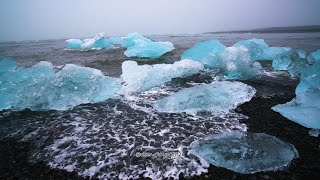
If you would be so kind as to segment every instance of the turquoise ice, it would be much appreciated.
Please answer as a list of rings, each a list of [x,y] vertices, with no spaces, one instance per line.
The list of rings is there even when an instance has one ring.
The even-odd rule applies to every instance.
[[[162,112],[177,113],[185,112],[189,114],[196,114],[200,112],[226,113],[235,108],[242,103],[250,101],[256,92],[256,90],[252,87],[240,82],[220,81],[222,82],[214,82],[210,84],[199,85],[181,90],[175,93],[170,96],[163,98],[159,100],[154,104],[154,108],[158,111]]]
[[[301,73],[300,82],[296,89],[296,94],[307,91],[307,90],[312,89],[320,90],[320,63],[318,62],[303,69]]]
[[[86,39],[82,40],[85,42],[81,45],[81,47],[83,50],[102,49],[107,49],[114,48],[114,45],[107,39],[109,38],[105,38],[103,33],[101,33],[99,34],[93,38]]]
[[[265,50],[269,49],[269,47],[265,42],[263,39],[258,39],[254,38],[252,39],[246,40],[242,40],[233,45],[233,47],[239,47],[243,46],[243,47],[247,48],[250,55],[250,59],[253,61],[258,60],[266,60],[266,57]]]
[[[62,70],[55,72],[54,66],[51,63],[43,61],[29,68],[21,68],[0,73],[0,110],[6,109],[21,110],[28,108],[32,110],[47,110],[51,109],[58,110],[65,110],[80,104],[100,102],[116,96],[120,91],[121,87],[121,83],[119,79],[104,76],[101,71],[96,69],[69,64],[65,65]]]
[[[121,45],[123,43],[123,39],[120,37],[109,37],[108,39],[111,44],[117,45]]]
[[[306,53],[304,50],[300,49],[293,49],[289,51],[279,55],[273,60],[272,65],[273,69],[276,70],[287,70],[293,77],[298,76],[300,76],[301,71],[308,65],[306,58]]]
[[[264,50],[264,57],[261,59],[266,60],[274,60],[277,56],[287,52],[291,50],[291,48],[289,47],[270,47]]]
[[[189,76],[197,73],[205,69],[201,63],[189,60],[184,61],[179,61],[172,64],[166,64],[144,65],[139,65],[134,61],[126,61],[122,63],[122,73],[121,77],[125,84],[124,88],[127,93],[131,93],[145,91],[157,86],[163,86],[166,82],[170,82],[172,78]]]
[[[319,121],[320,113],[320,90],[310,89],[307,91],[301,92],[298,94],[296,96],[293,100],[285,104],[275,105],[277,106],[272,107],[273,110],[280,113],[282,115],[290,120],[308,128],[319,129],[320,129],[320,119]]]
[[[250,174],[258,172],[271,171],[279,170],[289,165],[291,161],[299,156],[295,147],[291,144],[283,141],[273,136],[262,133],[248,133],[236,131],[232,131],[208,136],[202,139],[192,142],[188,153],[196,156],[199,158],[204,160],[213,165],[231,170],[238,173],[246,174]]]
[[[123,53],[128,57],[132,57],[149,58],[151,59],[158,58],[164,54],[173,50],[174,50],[174,46],[173,45],[171,42],[139,42],[141,43],[137,43],[133,46],[128,47],[126,51]]]
[[[67,40],[66,41],[67,45],[67,49],[81,49],[81,47],[83,43],[84,42],[80,39],[69,39]]]
[[[245,80],[250,79],[255,77],[259,77],[262,73],[262,68],[259,62],[255,62],[251,61],[250,56],[247,49],[245,47],[241,46],[239,47],[229,47],[219,54],[219,56],[217,60],[217,66],[221,72],[225,75],[225,79],[232,80]]]
[[[312,52],[309,56],[308,54],[307,58],[309,64],[313,64],[320,61],[320,49],[318,49],[319,50]]]
[[[209,40],[200,42],[195,45],[189,49],[183,52],[181,59],[189,59],[200,62],[207,66],[215,66],[217,65],[217,61],[219,54],[220,53],[225,50],[226,47],[219,41],[215,39],[213,40]]]
[[[8,72],[6,71],[14,70],[17,66],[16,62],[8,58],[2,57],[0,57],[0,75],[3,72]]]
[[[131,33],[127,35],[128,36],[122,38],[123,40],[122,46],[127,48],[132,46],[136,46],[134,45],[141,43],[151,42],[153,41],[137,33]]]

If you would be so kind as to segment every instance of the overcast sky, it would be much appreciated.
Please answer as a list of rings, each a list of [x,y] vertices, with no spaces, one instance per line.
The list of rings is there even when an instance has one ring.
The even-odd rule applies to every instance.
[[[306,25],[320,25],[320,0],[0,0],[0,41],[21,40],[29,40],[90,37],[100,32],[104,32],[108,35],[124,35],[130,32],[137,32],[143,34],[174,34],[207,32],[229,30],[236,30],[268,27]]]

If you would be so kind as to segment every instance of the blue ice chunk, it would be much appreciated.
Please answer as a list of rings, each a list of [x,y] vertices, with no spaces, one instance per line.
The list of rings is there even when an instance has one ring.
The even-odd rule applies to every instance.
[[[317,137],[319,137],[320,133],[320,129],[310,129],[312,130],[308,130],[310,131],[308,132],[310,136]]]
[[[255,39],[243,40],[242,40],[233,45],[233,47],[238,47],[242,46],[248,49],[249,54],[252,61],[259,60],[266,60],[266,57],[265,50],[269,48],[269,47],[265,42],[263,39],[259,39],[253,38]]]
[[[310,89],[316,89],[320,90],[320,62],[318,62],[314,64],[307,67],[303,69],[301,73],[300,82],[296,89],[296,94],[298,94],[302,92],[304,92]]]
[[[174,47],[172,43],[170,42],[142,42],[138,43],[133,46],[128,47],[126,51],[123,53],[128,57],[132,57],[149,58],[153,59],[154,58],[158,58],[164,54],[173,50],[174,50]]]
[[[225,168],[243,174],[250,174],[258,172],[271,171],[276,171],[288,166],[293,159],[299,157],[298,152],[294,146],[275,137],[264,133],[248,133],[237,131],[230,132],[226,132],[214,135],[210,135],[202,139],[192,142],[188,153],[196,156],[216,166]]]
[[[264,60],[274,60],[277,56],[287,52],[291,50],[291,48],[289,47],[271,47],[264,50]]]
[[[7,72],[7,71],[14,70],[17,66],[16,62],[8,58],[2,57],[0,57],[0,73]]]
[[[306,54],[304,50],[300,49],[293,49],[285,53],[279,55],[273,60],[272,65],[273,69],[278,70],[287,70],[293,77],[295,76],[299,76],[303,68],[304,69],[308,64],[306,59]]]
[[[122,47],[126,47],[127,48],[133,46],[137,45],[136,44],[148,42],[152,42],[153,41],[145,37],[140,35],[137,33],[132,33],[128,34],[125,38],[124,36],[123,39]]]
[[[309,64],[313,64],[317,62],[320,62],[320,49],[317,49],[319,50],[312,52],[309,56],[308,54],[307,59]]]
[[[219,41],[215,39],[213,40],[209,40],[200,42],[195,45],[189,49],[183,52],[181,59],[189,59],[203,63],[204,65],[211,66],[215,66],[217,62],[216,62],[220,53],[227,48]]]
[[[204,69],[203,65],[201,63],[189,60],[179,61],[172,64],[167,64],[145,65],[139,65],[134,61],[126,61],[122,63],[122,73],[121,77],[125,84],[124,88],[127,93],[131,93],[145,91],[150,89],[154,87],[163,85],[167,82],[170,82],[172,78],[183,77],[189,76],[197,73]]]
[[[320,129],[320,123],[319,119],[320,115],[320,90],[310,89],[308,91],[302,92],[296,95],[296,97],[291,101],[285,104],[275,105],[277,106],[272,107],[273,110],[280,113],[280,114],[288,119],[308,128]]]
[[[108,39],[111,44],[120,45],[124,42],[123,41],[121,37],[109,37]]]
[[[93,38],[87,39],[85,39],[83,45],[82,43],[81,47],[83,50],[102,49],[107,49],[114,48],[114,45],[106,38],[105,38],[103,33],[101,33],[99,34]]]
[[[69,39],[67,40],[66,41],[68,50],[69,49],[81,49],[81,47],[83,43],[83,41],[79,39]]]
[[[177,113],[185,112],[189,114],[196,114],[199,112],[208,112],[219,113],[228,112],[244,102],[248,102],[253,97],[256,92],[254,88],[243,83],[239,82],[219,81],[221,82],[214,82],[210,84],[199,85],[181,90],[175,93],[170,96],[163,98],[159,100],[154,104],[154,108],[158,111],[162,112]]]
[[[225,76],[226,79],[233,80],[237,79],[240,80],[244,80],[249,79],[260,76],[262,73],[262,68],[259,62],[252,62],[249,55],[248,51],[245,47],[241,46],[239,47],[230,47],[226,48],[223,52],[221,52],[218,59],[217,60],[217,65],[216,65]]]
[[[101,102],[109,98],[115,97],[120,91],[121,87],[121,83],[119,79],[104,76],[101,71],[96,69],[69,64],[65,65],[63,69],[56,73],[51,63],[47,62],[41,62],[29,68],[22,68],[0,74],[0,110],[6,109],[21,110],[28,108],[32,110],[47,110],[51,109],[60,110],[65,110],[80,104],[87,103]]]

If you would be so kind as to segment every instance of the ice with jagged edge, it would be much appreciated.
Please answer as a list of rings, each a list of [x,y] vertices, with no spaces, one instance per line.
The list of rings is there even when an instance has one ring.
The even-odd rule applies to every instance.
[[[217,64],[218,54],[225,50],[226,47],[218,40],[214,39],[212,40],[208,40],[200,42],[195,45],[189,49],[183,52],[182,56],[181,54],[181,59],[189,59],[200,62],[205,65],[210,67],[218,65]]]
[[[102,33],[99,34],[92,38],[88,38],[83,40],[79,39],[70,39],[66,40],[67,45],[67,49],[75,49],[86,50],[103,49],[107,49],[114,48],[112,41],[105,37],[106,36]]]
[[[311,53],[307,56],[307,59],[309,64],[313,64],[317,62],[320,62],[320,49],[317,50]]]
[[[185,112],[189,114],[196,114],[200,112],[224,113],[228,113],[230,110],[234,109],[239,105],[250,100],[254,95],[257,91],[252,87],[247,85],[239,82],[220,81],[222,82],[215,82],[208,84],[200,85],[189,88],[183,89],[169,96],[159,100],[154,104],[154,108],[159,112],[178,113]]]
[[[302,92],[304,92],[310,89],[315,89],[320,90],[320,62],[318,62],[303,69],[301,73],[300,82],[297,87],[295,92],[298,94]]]
[[[276,70],[286,70],[290,73],[292,77],[299,76],[303,68],[304,69],[308,64],[308,63],[306,59],[306,53],[304,50],[300,49],[293,49],[289,51],[279,55],[273,60],[272,65],[273,69]]]
[[[149,39],[135,32],[136,33],[131,33],[121,39],[124,41],[122,43],[122,47],[128,48],[129,47],[134,46],[141,43],[149,43],[153,41]]]
[[[130,93],[140,92],[151,89],[151,88],[164,85],[166,82],[170,82],[172,78],[180,77],[184,77],[192,75],[198,73],[203,70],[204,67],[201,63],[189,60],[185,60],[183,61],[179,61],[172,64],[166,64],[144,65],[139,65],[134,61],[126,61],[122,63],[122,73],[121,77],[125,84],[123,88],[125,92]]]
[[[320,90],[315,90],[310,89],[310,90],[297,94],[295,98],[289,102],[285,104],[280,104],[273,107],[271,108],[275,111],[278,112],[282,115],[290,120],[308,128],[319,129],[320,129],[320,123],[319,119],[320,115]]]
[[[265,50],[269,48],[269,47],[265,42],[263,39],[258,39],[254,38],[252,39],[246,40],[242,40],[233,45],[233,47],[239,47],[243,46],[243,47],[247,48],[250,56],[250,59],[254,61],[257,60],[264,60],[266,59]]]
[[[217,60],[217,66],[220,71],[225,75],[225,79],[232,80],[243,80],[250,79],[255,77],[259,77],[262,73],[262,68],[259,62],[252,62],[249,54],[247,48],[246,48],[242,46],[238,47],[229,47],[219,54],[219,58]]]
[[[21,110],[28,108],[32,110],[47,110],[51,109],[60,110],[65,110],[80,104],[100,102],[116,96],[121,91],[121,84],[120,79],[104,76],[102,72],[96,69],[69,64],[65,65],[60,71],[56,72],[53,65],[48,62],[43,61],[29,68],[20,68],[0,73],[0,110],[6,109]],[[7,60],[5,64],[2,68],[8,69],[7,67],[16,62]],[[2,64],[3,60],[0,61]]]
[[[123,53],[128,57],[135,57],[146,58],[150,58],[152,59],[161,57],[164,54],[173,50],[174,50],[174,47],[172,43],[170,42],[148,42],[145,41],[137,43],[133,46],[128,47],[126,51]]]
[[[262,133],[248,133],[237,131],[232,131],[211,135],[196,141],[191,144],[189,154],[192,154],[216,166],[225,168],[243,174],[249,174],[266,171],[275,171],[288,166],[293,159],[298,157],[298,152],[292,144],[283,141],[273,136]]]
[[[289,47],[270,47],[264,50],[264,57],[261,58],[261,60],[273,60],[278,56],[291,50],[291,48]]]

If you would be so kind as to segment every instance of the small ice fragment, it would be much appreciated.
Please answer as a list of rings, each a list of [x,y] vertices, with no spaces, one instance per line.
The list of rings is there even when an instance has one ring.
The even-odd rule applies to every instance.
[[[309,131],[309,135],[315,137],[319,137],[320,131],[320,129],[310,129]]]

